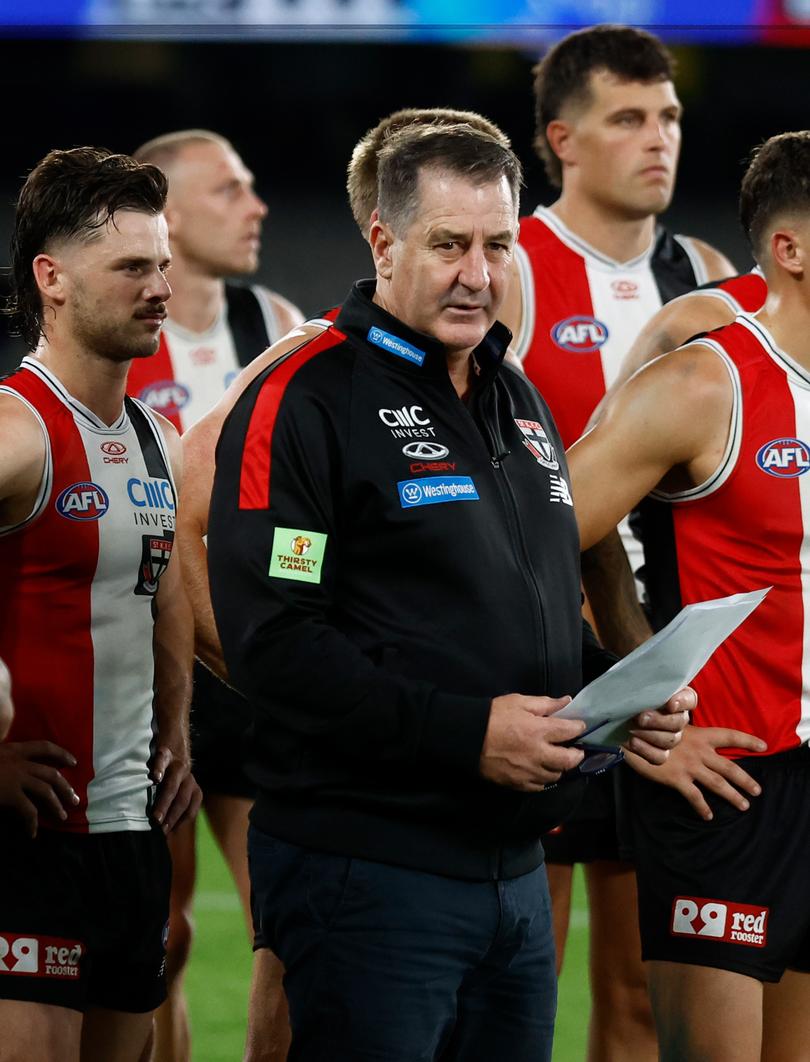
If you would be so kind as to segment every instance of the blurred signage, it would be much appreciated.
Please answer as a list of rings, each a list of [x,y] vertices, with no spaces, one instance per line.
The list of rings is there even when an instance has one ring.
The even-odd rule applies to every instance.
[[[175,37],[298,37],[324,40],[381,36],[411,39],[480,39],[528,45],[554,39],[577,27],[608,21],[648,27],[670,41],[800,40],[806,44],[810,18],[810,0],[724,0],[720,3],[708,3],[704,0],[23,0],[0,0],[0,27],[6,34],[52,32],[54,28],[84,36]]]

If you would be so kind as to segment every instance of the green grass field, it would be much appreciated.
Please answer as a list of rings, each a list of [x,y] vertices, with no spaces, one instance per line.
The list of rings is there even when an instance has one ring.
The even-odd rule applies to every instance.
[[[240,907],[227,870],[201,817],[199,832],[199,875],[195,914],[197,932],[193,955],[186,982],[191,1012],[193,1043],[193,1062],[241,1062],[243,1048],[251,957]],[[565,968],[561,982],[553,1062],[583,1062],[590,1004],[586,970],[587,915],[581,876],[576,878],[571,931]]]

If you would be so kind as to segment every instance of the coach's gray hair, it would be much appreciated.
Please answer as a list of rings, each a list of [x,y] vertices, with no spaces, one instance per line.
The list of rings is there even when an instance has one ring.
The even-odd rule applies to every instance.
[[[523,179],[521,164],[514,152],[498,138],[464,123],[440,127],[432,126],[406,127],[391,135],[380,150],[378,169],[378,208],[380,218],[401,237],[411,223],[419,202],[418,176],[423,169],[466,177],[474,184],[485,184],[506,177],[517,213],[520,189]]]

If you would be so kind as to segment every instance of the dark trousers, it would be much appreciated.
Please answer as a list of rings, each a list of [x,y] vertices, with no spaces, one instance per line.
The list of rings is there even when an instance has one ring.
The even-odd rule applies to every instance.
[[[550,1061],[556,1001],[555,956],[545,867],[515,879],[492,882],[470,882],[373,862],[308,850],[283,842],[251,827],[249,849],[256,947],[271,947],[284,962],[293,1038],[288,1062],[524,1062]]]

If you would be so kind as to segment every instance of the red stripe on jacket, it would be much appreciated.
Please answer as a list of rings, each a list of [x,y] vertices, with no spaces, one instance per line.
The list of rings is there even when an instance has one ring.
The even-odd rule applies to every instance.
[[[271,370],[260,390],[252,412],[243,447],[240,481],[239,510],[268,509],[270,502],[272,439],[278,413],[288,385],[298,370],[316,355],[345,340],[345,336],[333,327],[317,338],[295,351]]]

